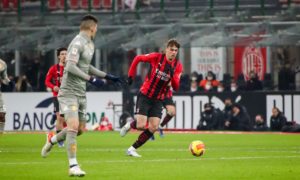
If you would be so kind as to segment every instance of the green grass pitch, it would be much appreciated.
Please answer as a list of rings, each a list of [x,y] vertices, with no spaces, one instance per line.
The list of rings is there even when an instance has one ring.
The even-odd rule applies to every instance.
[[[166,137],[160,138],[157,134],[155,141],[149,141],[137,151],[144,157],[140,158],[133,158],[125,155],[125,151],[134,141],[138,135],[137,133],[130,133],[125,137],[121,138],[117,132],[88,132],[78,138],[78,160],[82,168],[88,174],[82,178],[94,180],[101,179],[110,180],[132,180],[136,179],[141,180],[157,180],[164,179],[169,180],[232,179],[270,179],[274,180],[291,179],[299,179],[300,175],[300,134],[203,134],[181,133],[166,133]],[[0,180],[27,179],[48,180],[68,179],[68,164],[66,150],[62,148],[55,147],[47,158],[41,158],[40,153],[41,149],[45,141],[45,134],[33,134],[29,133],[23,134],[9,134],[0,135]],[[189,143],[194,140],[202,140],[206,146],[206,152],[201,158],[192,156],[188,149]]]

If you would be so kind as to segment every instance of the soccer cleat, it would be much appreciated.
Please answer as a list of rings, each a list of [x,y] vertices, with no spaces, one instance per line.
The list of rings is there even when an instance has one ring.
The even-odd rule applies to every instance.
[[[45,142],[47,143],[43,146],[41,153],[41,156],[45,158],[46,156],[47,158],[47,156],[51,150],[53,145],[49,142]]]
[[[54,145],[50,143],[51,139],[54,135],[54,134],[53,132],[49,132],[47,135],[46,143],[45,144],[42,149],[41,154],[41,156],[45,158],[46,156],[47,158],[47,156],[51,150],[53,146]]]
[[[150,140],[154,141],[155,140],[155,136],[154,135],[150,137]]]
[[[82,177],[86,175],[85,171],[82,171],[78,165],[75,166],[69,169],[69,176],[73,176]]]
[[[120,132],[120,136],[123,137],[126,135],[131,128],[130,126],[130,122],[128,122],[121,128]]]
[[[137,153],[136,150],[127,150],[127,154],[128,156],[137,157],[143,157]]]
[[[62,148],[63,146],[64,148],[64,141],[59,141],[58,143],[58,147]]]
[[[163,138],[164,136],[163,129],[161,128],[157,129],[159,130],[160,137]]]

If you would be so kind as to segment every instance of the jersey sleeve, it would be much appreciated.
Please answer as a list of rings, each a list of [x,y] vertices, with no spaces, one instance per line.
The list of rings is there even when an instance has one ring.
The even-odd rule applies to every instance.
[[[53,65],[48,71],[47,76],[46,74],[45,84],[46,86],[52,89],[53,89],[55,85],[52,83],[52,80],[54,76],[53,72],[54,74],[54,70],[55,72]]]
[[[138,55],[135,57],[131,65],[128,73],[128,77],[134,77],[136,76],[136,72],[137,66],[139,62],[148,62],[150,63],[154,61],[157,61],[159,54],[160,53],[149,53],[151,54]]]
[[[177,65],[172,79],[171,78],[171,82],[172,88],[176,91],[178,91],[180,83],[180,79],[183,69],[182,65],[181,63],[177,63],[179,64]]]
[[[87,80],[85,81],[89,80],[90,76],[84,72],[79,68],[77,66],[78,61],[79,61],[80,56],[83,50],[83,45],[81,41],[80,43],[80,39],[74,39],[73,41],[68,48],[66,60],[66,65],[65,70],[70,73],[71,73],[76,76],[81,78],[82,79]]]
[[[77,64],[79,60],[80,55],[82,51],[83,47],[82,43],[78,40],[80,39],[75,39],[71,44],[68,49],[67,54],[66,61],[71,61]]]

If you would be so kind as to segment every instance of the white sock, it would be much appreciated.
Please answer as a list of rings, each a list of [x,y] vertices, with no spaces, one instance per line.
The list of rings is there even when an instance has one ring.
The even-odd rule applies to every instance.
[[[132,145],[128,150],[129,151],[136,151],[136,147],[135,149]]]
[[[50,139],[51,143],[56,144],[57,142],[57,135],[55,135]]]
[[[77,159],[76,158],[73,158],[69,159],[69,164],[70,166],[74,165],[78,165]]]

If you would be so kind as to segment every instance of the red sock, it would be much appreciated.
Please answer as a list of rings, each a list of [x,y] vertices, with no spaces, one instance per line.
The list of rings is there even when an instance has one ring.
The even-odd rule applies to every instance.
[[[153,133],[151,132],[147,129],[146,130],[142,132],[138,138],[138,139],[132,146],[137,149],[138,148],[144,144],[146,142],[153,136]]]
[[[160,125],[163,127],[164,126],[174,117],[172,116],[168,114],[167,114],[163,120]]]
[[[133,129],[137,129],[136,124],[138,123],[136,122],[138,121],[134,120],[130,123],[130,127]]]

